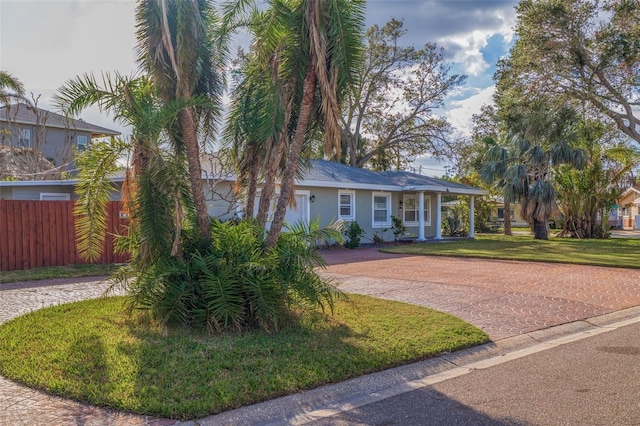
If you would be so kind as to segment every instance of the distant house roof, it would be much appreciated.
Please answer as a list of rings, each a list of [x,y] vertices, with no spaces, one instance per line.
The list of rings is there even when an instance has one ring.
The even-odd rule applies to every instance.
[[[473,187],[404,171],[390,171],[380,172],[348,166],[343,164],[322,160],[310,160],[311,167],[302,180],[298,180],[298,185],[352,189],[366,189],[386,191],[427,191],[449,193],[453,194],[486,195],[486,191]]]
[[[34,108],[24,103],[18,103],[4,107],[0,107],[0,122],[9,122],[21,124],[37,124],[37,116],[35,110],[43,116],[46,116],[45,126],[49,127],[76,130],[91,132],[93,137],[108,136],[115,136],[121,134],[119,132],[89,123],[79,119],[67,118],[69,117],[39,108]]]

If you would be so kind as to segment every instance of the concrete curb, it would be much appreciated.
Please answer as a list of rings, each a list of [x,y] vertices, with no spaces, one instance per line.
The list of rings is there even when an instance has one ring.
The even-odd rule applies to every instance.
[[[246,425],[300,425],[325,418],[342,412],[376,402],[469,373],[475,370],[486,368],[626,326],[640,321],[640,306],[592,318],[573,322],[504,339],[419,362],[370,374],[335,384],[326,386],[226,412],[195,421],[180,423],[186,425],[217,425],[221,424]]]

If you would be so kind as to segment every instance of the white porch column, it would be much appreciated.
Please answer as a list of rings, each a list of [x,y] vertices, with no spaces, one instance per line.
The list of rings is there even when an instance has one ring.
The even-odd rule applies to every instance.
[[[475,223],[474,222],[474,203],[475,199],[474,195],[470,195],[470,203],[469,224],[469,238],[473,238],[475,237],[474,230]]]
[[[435,237],[436,240],[440,240],[442,239],[441,230],[441,193],[437,193],[436,195],[435,224],[435,228],[436,232]]]
[[[418,236],[417,241],[425,241],[424,222],[424,191],[418,191],[418,205],[419,209],[418,214]]]

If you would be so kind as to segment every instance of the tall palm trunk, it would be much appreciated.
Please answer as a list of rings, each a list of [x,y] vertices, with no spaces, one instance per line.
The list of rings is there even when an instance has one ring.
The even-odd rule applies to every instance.
[[[266,166],[264,182],[262,189],[257,218],[258,223],[263,227],[267,223],[273,195],[275,188],[278,170],[281,162],[283,152],[283,148],[286,140],[281,139],[275,143],[279,144],[273,147],[269,156],[267,165]],[[282,137],[286,137],[283,134]]]
[[[274,246],[278,239],[283,225],[284,219],[294,185],[294,181],[311,114],[317,77],[315,72],[316,62],[315,58],[311,58],[305,76],[303,87],[303,95],[300,107],[300,111],[294,136],[288,155],[281,187],[281,191],[276,208],[268,237],[266,243],[267,248]]]
[[[188,166],[192,197],[196,212],[198,229],[202,238],[206,240],[210,240],[210,219],[207,211],[202,180],[202,171],[200,159],[200,151],[197,137],[197,133],[192,108],[185,108],[179,112],[178,118],[182,132]]]
[[[534,239],[547,240],[548,238],[548,234],[547,225],[546,221],[540,221],[534,218],[533,223]]]
[[[504,203],[504,235],[512,235],[511,223],[510,202],[506,201]]]
[[[253,218],[255,211],[255,199],[257,188],[257,184],[259,169],[255,166],[250,168],[248,175],[248,183],[246,191],[246,197],[245,218]],[[257,157],[253,156],[252,161],[255,165],[256,158]]]

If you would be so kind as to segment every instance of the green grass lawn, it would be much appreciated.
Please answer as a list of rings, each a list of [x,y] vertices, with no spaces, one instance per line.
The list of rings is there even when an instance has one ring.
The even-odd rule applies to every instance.
[[[26,270],[4,271],[0,272],[0,283],[17,282],[24,281],[39,280],[55,278],[66,278],[90,276],[102,276],[109,275],[117,269],[117,266],[112,264],[104,265],[103,264],[93,265],[73,265],[35,268]]]
[[[304,325],[271,336],[262,332],[215,336],[182,330],[165,333],[158,327],[145,323],[139,313],[130,318],[124,313],[124,298],[111,298],[85,301],[39,310],[0,325],[0,374],[58,395],[130,412],[180,419],[196,418],[348,378],[487,342],[489,337],[482,331],[451,315],[412,305],[353,294],[350,302],[338,302],[334,317],[306,320]]]
[[[384,248],[384,252],[400,253],[416,255],[433,255],[533,261],[582,264],[619,267],[640,268],[640,240],[616,238],[583,240],[567,238],[551,237],[547,240],[535,240],[529,235],[519,235],[509,236],[490,234],[478,234],[474,240],[461,240],[425,243]]]

